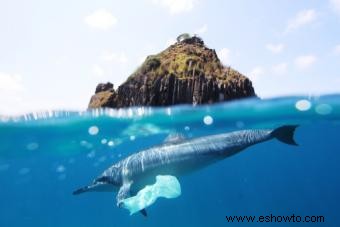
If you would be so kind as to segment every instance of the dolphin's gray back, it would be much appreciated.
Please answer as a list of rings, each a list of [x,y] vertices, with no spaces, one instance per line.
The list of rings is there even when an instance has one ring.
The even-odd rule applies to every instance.
[[[271,134],[272,130],[245,130],[235,132],[215,135],[198,138],[176,143],[170,143],[144,150],[130,156],[118,163],[122,171],[122,177],[131,178],[139,177],[141,175],[145,173],[149,173],[153,171],[159,174],[172,174],[177,175],[188,170],[192,170],[208,164],[209,162],[213,162],[230,156],[240,151],[249,146],[272,138]]]

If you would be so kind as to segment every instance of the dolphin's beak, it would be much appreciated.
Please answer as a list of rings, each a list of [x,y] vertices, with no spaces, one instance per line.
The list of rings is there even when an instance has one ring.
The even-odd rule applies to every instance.
[[[82,193],[92,191],[97,187],[103,183],[96,183],[98,182],[94,183],[90,185],[80,188],[76,190],[71,194],[75,195],[82,194]]]
[[[80,188],[74,191],[72,194],[75,195],[81,194],[85,192],[98,191],[106,191],[108,192],[113,191],[114,188],[112,184],[110,184],[103,182],[98,181],[94,181],[93,184]]]
[[[85,186],[74,191],[72,194],[75,195],[81,194],[85,192],[91,191],[100,184],[98,181],[99,180],[94,180],[92,184]]]
[[[90,186],[86,186],[81,188],[80,188],[76,190],[71,194],[76,195],[89,191],[91,188]]]

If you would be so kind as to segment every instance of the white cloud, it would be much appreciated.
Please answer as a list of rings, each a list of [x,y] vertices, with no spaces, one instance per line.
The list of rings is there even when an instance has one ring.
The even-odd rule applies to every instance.
[[[336,55],[340,55],[340,44],[338,45],[336,45],[334,49],[334,52]]]
[[[306,69],[312,66],[317,61],[317,57],[314,55],[302,55],[304,56],[300,56],[295,59],[295,65],[300,69]]]
[[[53,60],[54,64],[58,65],[59,66],[69,61],[70,60],[69,57],[64,55],[64,56],[55,57]]]
[[[274,44],[270,43],[266,45],[267,50],[271,51],[272,53],[277,54],[282,52],[284,48],[284,44],[280,43],[278,44]]]
[[[98,64],[94,64],[92,67],[92,72],[95,77],[100,78],[104,76],[105,72],[103,68],[99,65]]]
[[[287,72],[288,64],[284,62],[273,66],[272,69],[273,73],[280,75],[282,75],[286,73]]]
[[[222,48],[217,54],[219,58],[222,62],[222,63],[226,65],[230,65],[231,61],[230,59],[231,51],[227,48]]]
[[[203,34],[207,32],[208,28],[207,24],[205,24],[203,25],[194,32],[196,34]]]
[[[0,93],[5,92],[12,92],[14,93],[23,91],[22,77],[21,76],[16,74],[12,74],[1,72],[0,73]]]
[[[175,14],[184,12],[188,12],[192,10],[196,1],[197,0],[154,0],[152,1],[156,4],[162,5],[160,6],[167,8],[171,14]]]
[[[335,12],[340,13],[340,0],[330,0],[330,3],[332,8]]]
[[[86,24],[93,28],[99,29],[102,30],[107,30],[114,26],[117,22],[117,18],[112,15],[108,10],[104,9],[98,9],[91,14],[87,16],[86,16],[84,20]]]
[[[251,70],[248,75],[249,75],[249,78],[254,81],[258,80],[265,72],[265,69],[261,66],[257,66]]]
[[[125,64],[128,62],[128,59],[125,53],[124,52],[116,53],[109,51],[103,51],[100,57],[101,60],[112,63]]]
[[[297,29],[301,27],[316,21],[317,17],[317,14],[315,10],[313,9],[306,9],[308,10],[303,10],[297,13],[297,14],[294,18],[290,20],[286,29],[286,32],[289,32]]]

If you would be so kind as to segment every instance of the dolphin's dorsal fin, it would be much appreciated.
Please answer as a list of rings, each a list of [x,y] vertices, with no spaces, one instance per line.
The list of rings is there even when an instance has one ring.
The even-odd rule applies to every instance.
[[[185,141],[186,139],[184,135],[180,133],[172,133],[170,134],[165,138],[164,143],[166,144],[177,143]]]

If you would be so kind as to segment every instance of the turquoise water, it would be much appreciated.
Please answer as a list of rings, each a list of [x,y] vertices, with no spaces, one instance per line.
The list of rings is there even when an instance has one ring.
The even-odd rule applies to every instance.
[[[324,216],[324,223],[293,223],[309,226],[340,226],[339,212],[340,208],[340,95],[317,97],[292,97],[267,100],[249,100],[196,107],[182,106],[167,108],[137,108],[117,110],[102,109],[89,112],[76,112],[54,111],[30,114],[18,117],[0,117],[0,226],[165,226],[291,226],[292,223],[236,223],[228,223],[225,216],[246,215],[275,215]],[[160,199],[148,209],[148,218],[138,214],[130,216],[128,210],[116,208],[115,193],[88,193],[77,196],[71,195],[74,190],[89,183],[99,174],[113,163],[139,150],[162,143],[169,134],[179,133],[188,138],[221,133],[244,129],[274,128],[286,124],[299,124],[296,134],[297,147],[284,144],[274,140],[256,145],[234,156],[184,177],[179,177],[182,193],[177,199]]]

